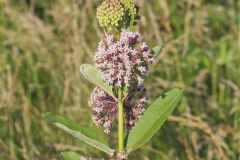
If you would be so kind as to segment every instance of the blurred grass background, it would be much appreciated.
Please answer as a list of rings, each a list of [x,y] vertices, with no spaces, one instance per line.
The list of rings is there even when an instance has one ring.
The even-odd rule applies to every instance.
[[[240,113],[240,54],[239,49],[240,43],[239,38],[239,1],[233,0],[154,0],[138,0],[137,3],[141,8],[140,12],[141,18],[135,29],[140,31],[146,42],[151,46],[162,44],[164,48],[151,69],[152,73],[146,83],[151,100],[169,89],[177,87],[185,89],[185,94],[180,104],[168,121],[152,140],[141,149],[132,154],[129,159],[146,160],[237,160],[240,153],[240,133],[239,129]],[[68,116],[77,121],[83,126],[92,128],[96,126],[92,123],[87,101],[94,86],[85,80],[79,73],[79,66],[84,63],[92,63],[93,54],[103,33],[96,20],[95,13],[99,1],[89,0],[0,0],[0,160],[39,160],[60,159],[59,152],[68,150],[77,151],[83,155],[95,157],[106,156],[101,153],[50,125],[42,119],[41,114],[49,111]],[[111,142],[112,146],[116,144],[116,131],[111,137],[107,137]],[[101,129],[96,129],[96,133]]]

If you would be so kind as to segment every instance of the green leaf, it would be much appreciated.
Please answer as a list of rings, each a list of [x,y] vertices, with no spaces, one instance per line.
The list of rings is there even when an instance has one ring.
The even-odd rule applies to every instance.
[[[172,112],[180,100],[182,92],[181,90],[177,89],[173,89],[157,99],[152,105],[148,107],[144,114],[130,131],[126,140],[126,148],[128,152],[128,153],[139,148],[140,147],[152,138],[152,137],[160,128],[167,119],[167,118]]]
[[[43,114],[43,117],[52,123],[56,126],[62,129],[73,136],[81,140],[98,149],[108,154],[110,154],[112,153],[112,149],[96,134],[91,130],[87,128],[80,127],[77,123],[64,117],[56,115],[54,115],[51,113],[45,113],[47,114]]]
[[[153,57],[156,58],[158,56],[161,51],[163,47],[164,46],[156,46],[152,49],[154,54]]]
[[[103,89],[105,91],[110,95],[115,98],[115,97],[112,91],[112,87],[105,83],[102,79],[101,75],[101,71],[97,68],[89,64],[83,64],[82,66],[81,64],[80,71],[84,77],[92,83]]]
[[[63,159],[64,160],[85,160],[83,159],[85,158],[80,155],[74,152],[62,152],[61,155]]]

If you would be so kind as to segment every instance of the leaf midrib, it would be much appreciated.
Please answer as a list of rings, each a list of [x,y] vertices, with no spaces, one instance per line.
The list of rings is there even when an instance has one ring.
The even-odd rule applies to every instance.
[[[57,127],[61,128],[73,136],[79,139],[80,139],[86,143],[90,144],[86,141],[88,140],[93,142],[90,145],[94,147],[99,149],[108,154],[111,154],[111,150],[108,146],[103,143],[101,143],[101,142],[90,138],[78,131],[72,129],[58,122],[54,122],[54,123]],[[103,147],[109,151],[107,151],[101,148],[102,146]],[[71,130],[69,131],[73,132],[73,134],[68,132],[67,130]],[[81,136],[85,138],[86,139],[80,138],[78,137]],[[99,147],[98,145],[97,147],[97,144],[102,145]],[[78,135],[80,136],[77,136]]]
[[[173,104],[174,101],[180,97],[176,96],[172,102],[171,102],[167,105],[168,107],[166,107],[167,109],[162,112],[159,117],[159,119],[158,117],[156,121],[157,121],[161,118],[161,114],[162,116],[164,112],[167,111],[169,106],[172,104]],[[145,130],[145,133],[144,131],[142,135],[144,136],[139,136],[141,137],[137,139],[142,139],[148,132],[149,128],[152,128],[154,125],[149,125],[152,127],[148,127],[148,129]],[[132,145],[131,146],[128,150],[129,150],[135,146],[135,145],[139,143],[137,142]],[[180,93],[180,90],[179,93],[177,95],[181,94]],[[155,124],[154,122],[153,124]]]
[[[112,90],[112,87],[107,84],[101,79],[100,80],[96,79],[95,80],[103,84],[104,86],[104,88],[103,88],[98,84],[95,83],[93,79],[92,81],[92,78],[87,74],[88,73],[84,70],[87,68],[87,70],[90,70],[91,73],[93,70],[93,68],[97,70],[97,74],[101,77],[101,71],[97,68],[89,64],[83,64],[80,69],[80,71],[83,73],[87,80],[88,80],[92,83],[103,89],[110,95],[115,99],[116,99],[114,95],[111,90]],[[88,68],[86,67],[88,67],[90,68]],[[84,68],[85,66],[85,69]]]

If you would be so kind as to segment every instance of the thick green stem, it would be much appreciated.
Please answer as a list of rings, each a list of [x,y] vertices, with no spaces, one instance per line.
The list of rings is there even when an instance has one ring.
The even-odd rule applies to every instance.
[[[134,19],[134,15],[132,13],[131,17],[129,30],[132,32],[133,31]]]
[[[118,147],[119,152],[123,152],[124,148],[124,121],[123,106],[123,91],[120,89],[119,88],[118,95],[118,145],[119,149]]]

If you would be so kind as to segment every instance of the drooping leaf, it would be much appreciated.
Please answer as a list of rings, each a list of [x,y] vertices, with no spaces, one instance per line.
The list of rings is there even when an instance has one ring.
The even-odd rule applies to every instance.
[[[163,47],[164,46],[156,46],[152,49],[154,54],[153,57],[156,58],[161,51]]]
[[[89,64],[83,64],[82,66],[81,64],[80,71],[84,77],[92,83],[103,89],[105,91],[110,95],[115,98],[115,97],[112,91],[112,87],[108,85],[108,84],[104,82],[101,76],[101,71],[97,68]]]
[[[83,160],[86,159],[82,156],[74,152],[62,152],[61,155],[63,159],[64,160]]]
[[[147,108],[143,115],[138,121],[134,127],[130,131],[126,140],[125,139],[126,144],[126,148],[128,152],[130,152],[139,148],[140,147],[152,138],[152,137],[160,128],[167,119],[168,117],[172,112],[180,100],[182,92],[181,90],[177,89],[173,89],[165,94],[165,95],[160,97],[156,100],[154,101],[152,105]]]
[[[87,128],[80,127],[77,123],[65,117],[60,116],[58,115],[54,115],[51,113],[47,113],[42,116],[56,126],[62,129],[73,136],[81,140],[98,149],[108,154],[110,154],[112,153],[112,149],[108,146],[104,140],[102,139],[96,134],[91,130]]]

